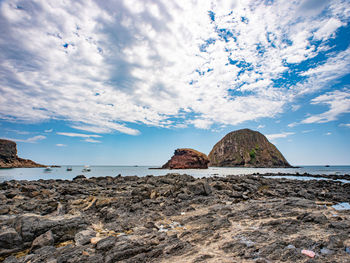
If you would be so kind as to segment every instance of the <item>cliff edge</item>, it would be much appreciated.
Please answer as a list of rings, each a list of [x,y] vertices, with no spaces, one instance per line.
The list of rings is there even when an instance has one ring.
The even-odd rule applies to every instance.
[[[15,142],[9,140],[1,139],[0,140],[0,168],[25,168],[42,167],[46,167],[43,165],[39,164],[27,159],[23,159],[18,157],[17,154],[17,146]]]

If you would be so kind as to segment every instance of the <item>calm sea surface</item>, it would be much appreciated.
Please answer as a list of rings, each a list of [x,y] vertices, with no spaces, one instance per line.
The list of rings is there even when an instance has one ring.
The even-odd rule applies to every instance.
[[[164,175],[168,173],[173,173],[188,174],[198,178],[199,177],[221,176],[230,175],[238,175],[258,173],[262,174],[267,173],[280,173],[301,174],[305,173],[314,174],[324,174],[328,175],[333,174],[341,175],[346,174],[350,174],[350,166],[332,166],[328,167],[322,166],[305,166],[298,168],[233,168],[211,167],[207,169],[169,170],[149,169],[153,166],[90,166],[91,172],[83,172],[84,166],[62,166],[58,168],[52,168],[52,171],[47,172],[44,168],[22,168],[0,169],[0,181],[17,180],[28,180],[51,179],[65,179],[72,180],[75,176],[83,174],[87,177],[112,176],[116,176],[120,174],[123,176],[138,175],[136,176],[157,175]],[[67,167],[71,167],[73,171],[67,171]],[[297,179],[302,179],[304,178],[294,178]],[[309,177],[304,179],[309,179]]]

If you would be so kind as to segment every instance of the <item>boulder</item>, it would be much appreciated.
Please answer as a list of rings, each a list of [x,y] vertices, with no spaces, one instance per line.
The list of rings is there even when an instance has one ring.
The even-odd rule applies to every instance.
[[[90,243],[90,240],[96,236],[96,232],[91,229],[86,229],[88,230],[83,230],[77,233],[74,238],[75,242],[76,245],[79,246],[84,245]]]
[[[208,167],[209,160],[207,156],[205,154],[195,150],[191,149],[176,149],[173,156],[172,157],[167,163],[162,166],[162,169],[207,169]]]
[[[15,219],[15,226],[17,231],[25,242],[32,242],[34,239],[48,231],[51,230],[55,242],[61,242],[74,239],[75,234],[80,230],[86,228],[87,224],[85,220],[81,216],[71,215],[49,217],[47,216],[42,216],[34,214],[24,214]]]
[[[3,249],[11,249],[22,244],[22,239],[18,233],[12,228],[7,228],[0,232],[0,250]]]
[[[50,230],[45,233],[41,235],[34,239],[34,240],[32,243],[31,251],[45,246],[53,246],[54,244],[54,238],[51,230]]]
[[[17,155],[17,146],[15,142],[8,140],[0,139],[0,168],[16,168],[45,167],[44,165],[38,164],[30,160],[26,159],[19,158]]]
[[[214,146],[209,155],[210,166],[229,167],[291,167],[291,166],[275,146],[267,140],[265,136],[259,132],[248,129],[241,129],[230,133],[225,136]]]

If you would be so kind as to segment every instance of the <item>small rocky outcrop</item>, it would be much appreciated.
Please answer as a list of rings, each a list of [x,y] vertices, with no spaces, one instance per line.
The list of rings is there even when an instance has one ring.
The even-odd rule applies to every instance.
[[[30,160],[26,159],[19,158],[17,155],[17,146],[15,142],[8,140],[0,139],[0,168],[22,168],[41,167],[45,167],[44,165],[38,164]]]
[[[193,149],[189,149],[185,148],[183,149],[176,149],[173,156],[172,157],[167,163],[162,166],[162,169],[207,169],[208,167],[209,160],[206,154],[200,152]]]
[[[276,147],[276,146],[269,142],[265,136],[259,132],[248,129],[242,129],[240,130],[234,131],[228,134],[224,137],[214,146],[209,155],[210,166],[229,167],[236,167],[234,166],[243,167],[291,167],[291,166]]]

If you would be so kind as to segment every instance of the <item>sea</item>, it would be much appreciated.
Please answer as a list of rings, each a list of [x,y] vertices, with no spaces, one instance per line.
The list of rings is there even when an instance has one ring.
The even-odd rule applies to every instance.
[[[14,180],[27,180],[54,179],[71,180],[78,175],[84,175],[88,178],[92,177],[109,176],[113,177],[118,175],[127,176],[143,176],[152,175],[156,176],[163,175],[170,173],[186,174],[191,175],[196,178],[218,176],[237,175],[256,174],[258,173],[262,175],[267,173],[282,174],[291,174],[288,176],[279,175],[278,178],[284,178],[302,180],[318,180],[323,179],[312,177],[312,175],[350,175],[350,166],[301,166],[297,168],[258,168],[228,167],[210,167],[207,169],[189,169],[183,170],[151,169],[158,167],[154,166],[89,166],[90,171],[84,171],[85,166],[63,165],[59,167],[52,167],[50,171],[45,168],[20,168],[0,169],[0,182]],[[307,176],[297,177],[292,175],[297,173],[302,174],[306,173],[310,175]],[[338,180],[346,183],[350,183],[348,180]],[[71,168],[71,172],[70,170],[66,168]]]

